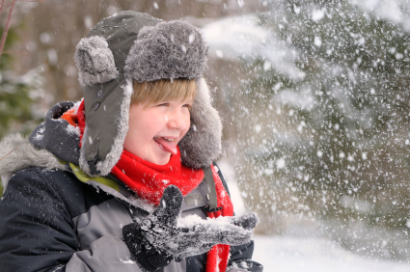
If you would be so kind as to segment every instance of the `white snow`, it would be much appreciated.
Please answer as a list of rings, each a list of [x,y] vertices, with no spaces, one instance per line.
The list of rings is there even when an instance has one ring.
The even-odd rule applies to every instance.
[[[233,201],[235,215],[243,215],[246,213],[246,209],[241,194],[240,190],[236,181],[235,171],[228,161],[226,160],[222,160],[218,162],[218,165],[227,183],[230,192],[232,203]]]
[[[120,259],[121,262],[127,264],[135,264],[135,262],[129,259],[127,260]]]
[[[366,213],[367,213],[374,209],[374,205],[372,202],[358,199],[355,198],[347,195],[342,195],[339,200],[339,202],[344,208],[348,208],[352,210],[356,210],[357,212]]]
[[[87,29],[91,30],[93,26],[93,21],[91,16],[86,16],[84,19],[84,25],[85,25]]]
[[[283,158],[279,158],[281,159],[278,159],[277,164],[277,168],[280,169],[284,168],[286,164],[285,160]]]
[[[266,59],[265,72],[271,68],[280,73],[285,75],[294,80],[299,80],[303,79],[305,75],[294,63],[294,58],[296,54],[296,49],[290,47],[286,42],[278,40],[271,35],[269,30],[262,27],[259,24],[260,19],[254,14],[241,16],[232,17],[216,21],[205,26],[201,30],[204,38],[209,47],[209,52],[210,56],[223,57],[224,59],[235,60],[240,57],[244,59],[253,60],[258,57]]]
[[[404,2],[400,0],[387,0],[389,1],[383,0],[349,0],[352,4],[360,6],[364,11],[370,12],[374,12],[378,16],[385,19],[389,20],[395,23],[402,23],[408,30],[410,26],[410,20],[409,16],[405,15],[400,9],[400,5]]]
[[[165,185],[169,184],[171,182],[169,180],[163,179],[162,181],[164,184]]]
[[[314,10],[312,13],[312,20],[316,21],[320,21],[324,16],[325,15],[325,11],[323,10]]]
[[[264,265],[264,272],[337,272],[399,272],[410,271],[410,264],[406,264],[397,262],[383,260],[367,259],[354,255],[333,242],[324,239],[310,238],[276,237],[258,235],[254,236],[255,248],[252,259]]]
[[[220,58],[223,58],[223,52],[220,50],[215,50],[216,55]]]
[[[314,41],[315,46],[320,47],[322,44],[322,42],[320,38],[321,37],[315,36]]]
[[[259,133],[260,132],[262,128],[261,125],[256,125],[255,128],[256,133]]]
[[[271,67],[271,63],[269,61],[265,61],[263,67],[264,71],[268,71]]]
[[[40,41],[44,44],[49,44],[52,40],[52,36],[48,33],[46,32],[44,32],[40,34]]]
[[[58,55],[56,50],[52,48],[48,50],[47,49],[47,54],[48,60],[51,65],[56,65],[58,61]]]
[[[278,93],[278,94],[274,100],[282,104],[286,104],[303,109],[311,110],[315,105],[316,99],[310,87],[311,86],[303,86],[300,91],[296,91],[288,89],[285,89]]]
[[[193,215],[189,215],[183,218],[178,218],[177,225],[179,227],[192,227],[199,224],[206,225],[210,229],[214,228],[215,230],[219,229],[223,230],[227,230],[231,229],[233,225],[231,221],[231,217],[229,216],[221,216],[217,218],[209,218],[203,219],[194,213]],[[165,203],[163,202],[163,203],[165,207]]]
[[[42,141],[44,137],[44,135],[42,134],[36,134],[36,136],[34,136],[34,139],[37,141]]]
[[[189,44],[193,44],[192,43],[195,39],[195,35],[193,33],[189,35]]]
[[[34,137],[35,140],[40,141],[44,138],[44,135],[43,134],[45,130],[44,126],[43,128],[40,128],[37,132],[37,133]]]
[[[327,239],[284,236],[274,236],[254,235],[255,249],[252,259],[264,265],[264,272],[371,272],[404,272],[410,271],[410,263],[403,263],[391,261],[375,259],[369,259],[358,256]],[[241,214],[247,214],[235,176],[235,172],[231,161],[226,158],[224,160],[217,162],[228,184],[237,216],[239,208]],[[371,203],[358,203],[356,199],[345,196],[343,204],[351,206],[352,209],[359,210],[367,209]],[[406,224],[410,229],[410,219]],[[222,218],[221,223],[224,223]]]
[[[80,129],[79,127],[75,127],[70,124],[68,124],[67,128],[66,126],[66,131],[71,134],[74,134],[79,136],[81,132],[80,133]]]

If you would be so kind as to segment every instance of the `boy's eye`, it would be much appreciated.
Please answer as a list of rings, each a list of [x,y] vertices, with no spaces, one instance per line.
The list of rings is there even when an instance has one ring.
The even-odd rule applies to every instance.
[[[184,104],[183,107],[185,107],[189,109],[193,106],[190,104]]]
[[[166,102],[162,103],[161,103],[156,106],[167,106],[170,104]]]

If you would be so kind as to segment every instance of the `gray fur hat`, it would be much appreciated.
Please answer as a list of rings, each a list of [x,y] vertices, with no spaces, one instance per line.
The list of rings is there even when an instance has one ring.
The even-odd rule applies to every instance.
[[[98,23],[89,34],[79,42],[76,49],[75,58],[79,74],[79,81],[83,88],[86,122],[86,126],[82,141],[79,164],[83,171],[91,175],[108,175],[121,156],[124,142],[128,129],[128,123],[130,103],[133,90],[133,80],[141,82],[178,78],[195,79],[197,86],[197,94],[194,100],[191,111],[191,126],[188,132],[179,144],[182,162],[185,166],[197,169],[207,166],[220,154],[222,125],[217,111],[211,106],[208,86],[202,76],[206,62],[206,46],[201,35],[197,29],[185,21],[174,21],[164,22],[146,14],[130,11],[123,11],[104,19]]]

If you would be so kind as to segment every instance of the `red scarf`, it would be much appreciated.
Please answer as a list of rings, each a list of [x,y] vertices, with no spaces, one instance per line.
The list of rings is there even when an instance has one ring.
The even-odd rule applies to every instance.
[[[178,187],[185,196],[197,187],[203,179],[204,174],[202,169],[196,170],[185,167],[181,162],[179,148],[178,153],[171,156],[169,163],[165,165],[157,165],[144,160],[125,150],[123,152],[120,159],[114,167],[111,172],[139,196],[151,203],[158,205],[164,191],[166,187],[172,184]],[[216,218],[220,216],[233,216],[233,205],[230,198],[223,185],[215,168],[211,165],[217,196],[217,206],[223,208],[216,212],[207,213],[209,218]],[[208,253],[206,267],[206,272],[225,272],[229,257],[230,245],[217,244]],[[84,101],[83,100],[78,109],[76,120],[81,132],[80,139],[83,136],[85,125]]]
[[[196,171],[181,164],[179,149],[177,154],[171,156],[169,163],[165,165],[158,165],[144,160],[123,149],[123,152],[120,159],[110,172],[123,182],[132,190],[137,193],[139,197],[158,206],[164,190],[170,185],[174,185],[178,187],[184,196],[185,196],[199,185],[205,175],[202,170]]]
[[[233,216],[233,205],[231,200],[223,185],[221,179],[212,164],[211,167],[214,179],[217,196],[217,206],[223,208],[219,211],[206,214],[211,218],[216,218],[220,216]],[[219,244],[215,246],[208,252],[206,268],[206,272],[225,272],[227,265],[229,257],[230,246],[228,245]]]

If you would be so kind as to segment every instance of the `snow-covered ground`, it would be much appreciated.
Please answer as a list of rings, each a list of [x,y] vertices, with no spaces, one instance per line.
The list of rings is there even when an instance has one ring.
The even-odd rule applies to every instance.
[[[254,239],[256,247],[252,258],[264,265],[264,272],[341,272],[406,272],[410,271],[410,264],[374,259],[367,259],[356,255],[348,251],[330,240],[315,238],[288,237],[255,235]],[[236,214],[239,215],[246,213],[246,209],[241,196],[239,188],[236,182],[235,173],[233,168],[228,160],[220,160],[218,164],[228,184],[235,209]]]
[[[265,266],[264,272],[337,272],[401,272],[410,271],[410,264],[381,260],[362,258],[351,253],[332,242],[324,239],[283,237],[276,237],[256,235],[254,238],[256,247],[252,258]]]

